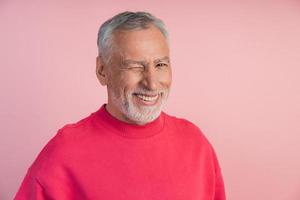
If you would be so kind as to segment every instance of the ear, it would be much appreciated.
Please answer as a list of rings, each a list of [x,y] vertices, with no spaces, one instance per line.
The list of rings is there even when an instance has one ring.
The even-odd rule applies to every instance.
[[[96,74],[99,81],[102,86],[103,84],[103,86],[107,85],[107,72],[105,68],[104,63],[101,57],[102,56],[97,56],[96,61]]]

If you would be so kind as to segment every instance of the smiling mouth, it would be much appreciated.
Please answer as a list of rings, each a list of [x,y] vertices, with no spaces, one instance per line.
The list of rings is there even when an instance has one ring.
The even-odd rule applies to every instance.
[[[159,98],[160,94],[153,95],[149,95],[137,93],[134,93],[134,97],[135,95],[139,100],[143,102],[152,104],[157,102],[158,98]]]

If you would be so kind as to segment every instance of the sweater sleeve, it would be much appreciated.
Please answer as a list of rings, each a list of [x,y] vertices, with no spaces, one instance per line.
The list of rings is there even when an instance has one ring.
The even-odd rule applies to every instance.
[[[215,192],[215,195],[214,200],[226,200],[225,193],[225,191],[223,179],[220,169],[216,172]]]
[[[207,138],[200,129],[199,127],[198,127],[194,124],[186,120],[185,119],[186,126],[187,126],[192,129],[195,134],[196,132],[196,135],[201,137],[202,144],[206,144],[203,146],[207,146],[208,148],[210,160],[214,170],[211,177],[210,178],[214,179],[214,185],[212,185],[213,189],[213,196],[212,200],[226,200],[225,188],[223,178],[221,169],[217,156],[216,152],[213,147],[212,145]]]
[[[46,144],[42,150],[38,155],[27,171],[27,172],[21,184],[21,185],[16,194],[14,200],[40,200],[49,199],[48,192],[46,186],[42,181],[41,177],[46,177],[47,183],[48,183],[48,177],[54,176],[51,170],[54,166],[54,162],[57,157],[57,144],[57,139],[60,134],[59,130],[58,133]]]
[[[221,169],[215,152],[212,148],[214,161],[215,169],[215,191],[214,200],[226,200],[225,189],[223,178],[221,171]]]
[[[39,182],[38,180],[31,176],[30,171],[29,169],[28,172],[25,177],[14,199],[15,200],[45,200],[47,199],[45,195],[44,190],[42,186]]]
[[[15,197],[15,200],[26,200],[67,199],[87,199],[82,197],[81,190],[75,190],[80,187],[78,186],[76,181],[68,170],[71,165],[69,163],[72,158],[72,151],[75,148],[70,148],[70,145],[73,145],[70,137],[66,137],[66,132],[69,133],[66,126],[66,128],[60,129],[56,135],[48,142],[39,154],[29,169]]]

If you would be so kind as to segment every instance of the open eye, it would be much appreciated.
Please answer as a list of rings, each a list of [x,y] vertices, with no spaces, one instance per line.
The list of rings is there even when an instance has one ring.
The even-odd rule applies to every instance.
[[[168,66],[168,64],[164,63],[158,63],[156,66],[156,67],[163,68]]]

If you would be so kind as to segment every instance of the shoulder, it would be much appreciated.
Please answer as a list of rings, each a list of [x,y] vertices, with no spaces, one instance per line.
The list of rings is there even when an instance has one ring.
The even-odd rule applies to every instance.
[[[42,173],[50,168],[52,168],[57,165],[62,165],[70,160],[73,154],[79,151],[83,145],[85,141],[86,135],[90,133],[90,129],[92,128],[91,115],[84,118],[74,123],[70,123],[65,125],[59,129],[55,134],[46,144],[37,156],[35,160],[31,166],[31,170],[38,173]]]
[[[211,145],[207,138],[199,126],[187,119],[174,116],[164,113],[166,117],[166,122],[168,126],[172,129],[174,129],[174,131],[179,132],[186,138],[189,138],[196,141],[201,143],[209,146]]]
[[[68,137],[72,138],[73,137],[79,137],[85,134],[90,131],[93,127],[93,119],[94,113],[93,113],[88,116],[76,122],[72,123],[66,124],[61,128],[57,131],[57,137],[62,137],[60,138]]]
[[[206,136],[198,126],[194,123],[186,119],[182,118],[180,118],[166,114],[165,113],[167,120],[172,127],[176,127],[175,129],[180,132],[180,135],[182,135],[181,139],[187,141],[190,147],[194,150],[199,153],[199,157],[203,157],[203,156],[207,159],[211,160],[211,161],[214,165],[216,169],[220,169],[219,165],[216,152],[212,144]]]

